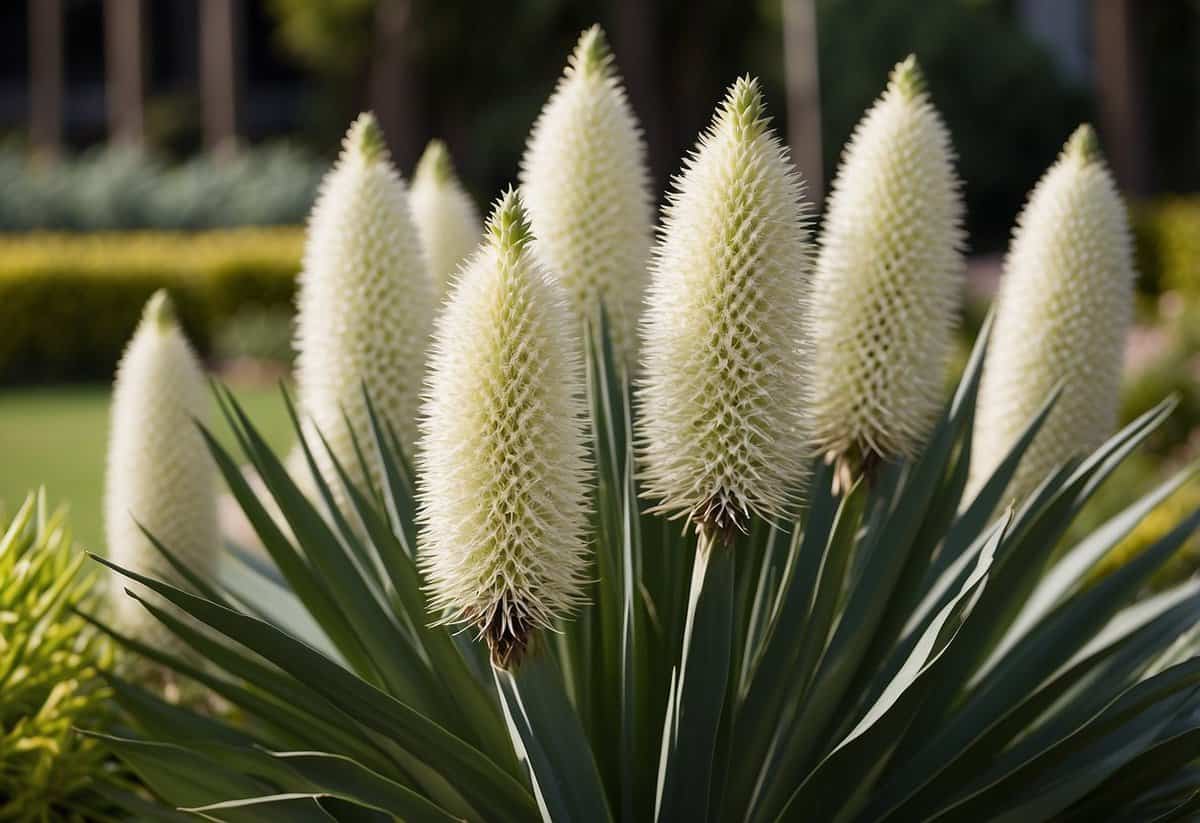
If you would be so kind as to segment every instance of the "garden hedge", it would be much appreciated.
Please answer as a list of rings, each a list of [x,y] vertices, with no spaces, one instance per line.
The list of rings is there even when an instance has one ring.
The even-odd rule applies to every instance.
[[[0,383],[31,381],[110,378],[124,346],[137,323],[142,307],[155,289],[169,287],[191,338],[202,353],[208,353],[217,330],[239,310],[250,308],[291,310],[302,250],[302,230],[290,228],[260,228],[191,233],[161,233],[35,234],[0,236]]]
[[[86,234],[46,233],[0,235],[0,383],[68,379],[108,379],[150,293],[164,285],[173,291],[189,334],[202,353],[208,353],[219,330],[236,312],[248,308],[290,310],[304,240],[300,228],[257,228],[188,233],[160,232],[122,232]],[[1200,197],[1175,197],[1149,202],[1134,209],[1133,218],[1144,288],[1152,292],[1173,289],[1200,300]]]
[[[1176,196],[1151,201],[1133,210],[1133,225],[1138,247],[1139,265],[1143,280],[1143,289],[1153,293],[1175,289],[1194,299],[1200,298],[1200,196]]]

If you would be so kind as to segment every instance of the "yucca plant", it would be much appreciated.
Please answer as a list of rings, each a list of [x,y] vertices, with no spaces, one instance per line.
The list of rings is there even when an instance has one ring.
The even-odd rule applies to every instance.
[[[1137,589],[1200,523],[1196,512],[1136,559],[1091,586],[1089,571],[1180,481],[1173,478],[1049,564],[1055,541],[1101,482],[1172,410],[1168,402],[1134,422],[1086,459],[1063,466],[1016,512],[992,517],[999,496],[1046,413],[1032,420],[1008,459],[974,500],[961,500],[984,340],[920,459],[888,466],[873,489],[858,484],[844,497],[832,495],[829,466],[817,465],[806,510],[797,522],[754,521],[732,547],[731,625],[692,621],[689,645],[702,650],[729,643],[726,665],[689,667],[687,681],[676,683],[674,661],[683,640],[691,541],[673,524],[641,511],[630,463],[628,393],[602,343],[591,347],[588,373],[597,477],[591,602],[513,671],[489,671],[481,646],[432,622],[417,565],[414,478],[385,421],[373,416],[375,440],[389,479],[382,489],[345,486],[372,535],[364,540],[334,509],[330,523],[304,498],[228,393],[222,395],[227,418],[296,535],[286,540],[246,485],[234,459],[210,439],[222,471],[278,567],[258,582],[193,580],[197,594],[124,570],[217,633],[202,633],[148,599],[145,608],[210,662],[209,669],[119,634],[125,646],[213,689],[245,714],[244,724],[201,717],[125,685],[116,695],[142,730],[109,742],[167,802],[228,820],[329,819],[532,820],[652,819],[658,782],[682,783],[714,819],[1039,819],[1120,809],[1130,821],[1186,805],[1199,786],[1193,769],[1200,665],[1191,658],[1200,584],[1193,581],[1136,604]],[[716,728],[706,749],[660,748],[660,739],[680,733],[672,694],[693,708],[720,691],[703,716]],[[319,483],[327,507],[344,473]],[[656,819],[696,819],[662,807]],[[699,773],[714,775],[708,785],[687,782]]]
[[[960,381],[916,455],[879,464],[870,479],[834,488],[834,467],[786,439],[804,437],[803,410],[790,395],[806,347],[777,302],[792,295],[803,312],[804,227],[795,174],[771,133],[754,82],[736,84],[682,178],[656,258],[646,373],[635,415],[627,370],[603,319],[588,328],[581,395],[548,278],[525,253],[528,229],[515,194],[500,202],[486,243],[459,278],[437,333],[416,472],[394,422],[362,391],[370,435],[356,439],[352,466],[311,432],[300,440],[317,499],[310,502],[228,391],[216,389],[227,425],[267,488],[261,498],[247,485],[236,458],[203,430],[217,465],[273,562],[246,559],[215,580],[193,574],[168,544],[157,547],[187,582],[180,587],[101,560],[155,595],[130,594],[207,664],[111,630],[121,645],[215,691],[235,709],[228,718],[209,718],[113,679],[132,729],[107,741],[167,804],[220,820],[877,821],[1183,819],[1200,811],[1200,659],[1194,657],[1200,581],[1137,601],[1142,585],[1200,523],[1198,510],[1130,562],[1097,581],[1091,571],[1194,467],[1167,481],[1074,545],[1057,548],[1071,521],[1110,474],[1172,411],[1165,401],[1088,454],[1057,466],[1012,510],[1003,495],[1055,402],[1050,394],[976,493],[965,495],[988,324]],[[669,436],[684,457],[716,449],[714,481],[693,487],[658,439]],[[586,432],[592,464],[589,514],[579,498],[579,431]],[[687,316],[669,311],[672,279],[704,293]],[[659,327],[692,318],[693,352]],[[477,626],[491,646],[452,627],[456,618]],[[634,431],[648,467],[644,481],[635,458]],[[667,515],[691,515],[686,529]]]

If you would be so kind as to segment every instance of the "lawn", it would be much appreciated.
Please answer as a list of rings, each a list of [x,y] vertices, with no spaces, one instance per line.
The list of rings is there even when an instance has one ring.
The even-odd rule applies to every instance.
[[[11,511],[33,487],[44,485],[51,501],[69,503],[77,538],[89,549],[103,549],[103,523],[102,506],[110,387],[98,385],[0,389],[0,501]],[[291,441],[291,428],[278,388],[272,386],[234,389],[253,421],[259,426],[274,448],[283,450]],[[222,422],[213,426],[228,446],[231,441]],[[214,402],[213,421],[218,420]]]

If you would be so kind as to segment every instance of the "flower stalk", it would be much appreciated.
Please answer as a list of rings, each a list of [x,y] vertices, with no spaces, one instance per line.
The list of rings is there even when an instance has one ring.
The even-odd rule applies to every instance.
[[[530,134],[521,167],[521,186],[534,234],[534,250],[544,266],[562,286],[579,323],[594,322],[602,305],[607,314],[615,349],[628,367],[635,364],[636,324],[640,312],[653,229],[653,204],[644,138],[616,69],[603,29],[595,25],[583,32],[555,91],[543,109]]]
[[[510,189],[499,199],[487,224],[485,244],[462,272],[437,323],[421,421],[420,476],[421,566],[429,579],[430,607],[444,622],[474,624],[489,647],[493,664],[503,669],[515,668],[534,646],[538,630],[549,629],[582,601],[586,564],[587,476],[583,375],[578,340],[560,291],[531,252],[531,229],[519,195]]]
[[[653,255],[647,305],[642,327],[644,367],[637,398],[640,414],[639,448],[647,494],[661,501],[655,510],[690,518],[697,528],[727,544],[747,527],[752,513],[771,520],[789,514],[806,469],[805,429],[807,344],[806,309],[811,265],[807,210],[802,200],[802,183],[770,126],[758,82],[744,77],[732,86],[669,196],[662,237]]]
[[[947,361],[952,351],[965,270],[962,196],[949,133],[928,94],[916,57],[911,56],[893,69],[887,88],[859,123],[847,146],[830,196],[814,278],[814,313],[813,433],[817,447],[835,467],[834,485],[846,491],[859,473],[869,476],[881,460],[914,456],[926,437],[941,406]]]
[[[412,215],[434,284],[437,299],[444,299],[459,268],[477,247],[482,236],[482,227],[477,207],[457,177],[449,151],[441,140],[433,140],[427,146],[416,167],[410,192]]]
[[[107,553],[114,563],[181,584],[181,580],[144,532],[151,534],[201,578],[215,578],[219,546],[214,466],[196,422],[207,421],[210,403],[202,366],[184,335],[167,292],[161,289],[152,296],[119,364],[113,392],[105,498]],[[132,597],[114,597],[114,622],[127,633],[143,638],[170,636]]]
[[[394,424],[403,447],[410,452],[416,440],[416,417],[435,300],[434,289],[410,211],[408,190],[391,163],[382,132],[374,117],[366,112],[349,127],[338,162],[324,180],[310,220],[297,301],[297,390],[301,414],[325,436],[335,457],[357,482],[365,480],[354,446],[354,437],[370,443],[369,416],[362,390],[365,385],[382,417]],[[337,478],[331,457],[322,447],[315,450],[323,476]],[[367,454],[369,476],[380,483],[383,471],[375,454]],[[343,488],[333,483],[340,507],[348,508]]]
[[[1131,235],[1125,207],[1091,126],[1084,124],[1072,134],[1059,157],[1034,188],[1018,220],[1005,264],[994,327],[979,395],[968,495],[978,491],[1058,384],[1063,392],[1027,451],[1009,487],[1007,495],[1020,501],[1053,469],[1073,456],[1085,454],[1099,446],[1116,426],[1126,330],[1131,320],[1135,271]]]

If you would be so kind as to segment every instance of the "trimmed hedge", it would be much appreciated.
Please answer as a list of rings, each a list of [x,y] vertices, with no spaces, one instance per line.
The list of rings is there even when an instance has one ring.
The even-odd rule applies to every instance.
[[[70,379],[110,379],[127,340],[135,326],[145,302],[158,287],[170,288],[190,337],[201,353],[207,354],[220,327],[240,309],[255,308],[291,311],[302,251],[303,231],[296,228],[238,229],[196,233],[164,233],[36,234],[0,237],[0,383]]]
[[[146,300],[158,286],[171,288],[188,332],[200,351],[207,355],[226,324],[238,314],[252,311],[291,312],[303,244],[301,228],[246,228],[193,233],[125,232],[82,234],[50,233],[0,235],[0,383],[73,379],[109,379]],[[1177,290],[1200,298],[1200,197],[1176,197],[1145,203],[1132,211],[1146,291]]]
[[[1143,204],[1134,209],[1132,215],[1140,268],[1143,279],[1143,290],[1152,293],[1177,290],[1190,297],[1200,297],[1200,196],[1164,198]]]

